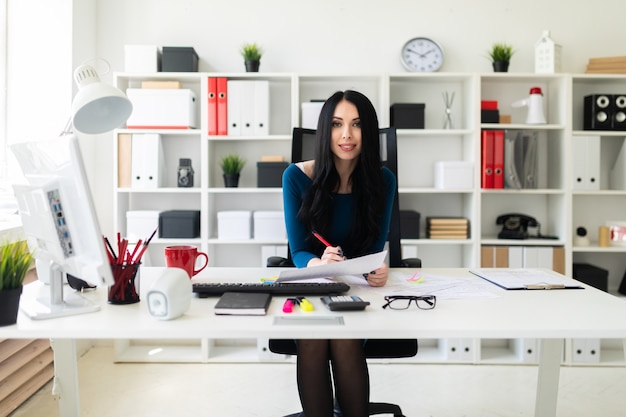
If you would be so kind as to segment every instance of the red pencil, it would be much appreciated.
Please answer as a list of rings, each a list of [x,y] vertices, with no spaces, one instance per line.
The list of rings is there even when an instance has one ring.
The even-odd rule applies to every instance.
[[[317,232],[313,231],[312,234],[322,243],[326,246],[328,247],[332,247],[334,245],[332,245],[327,241],[320,235]]]

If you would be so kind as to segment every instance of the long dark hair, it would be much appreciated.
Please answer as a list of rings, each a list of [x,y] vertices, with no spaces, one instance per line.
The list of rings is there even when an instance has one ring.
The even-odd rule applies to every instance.
[[[324,104],[319,117],[315,149],[315,163],[311,188],[305,197],[298,214],[300,221],[308,228],[319,232],[323,236],[328,235],[332,222],[333,193],[337,190],[340,179],[334,163],[334,156],[331,150],[331,130],[335,108],[340,101],[347,100],[356,106],[360,118],[362,142],[360,155],[355,169],[350,178],[355,209],[351,219],[351,253],[346,253],[347,256],[357,256],[365,254],[380,234],[380,220],[384,210],[385,186],[381,167],[379,126],[376,111],[370,100],[364,94],[351,90],[335,92]],[[313,239],[312,244],[317,245]]]

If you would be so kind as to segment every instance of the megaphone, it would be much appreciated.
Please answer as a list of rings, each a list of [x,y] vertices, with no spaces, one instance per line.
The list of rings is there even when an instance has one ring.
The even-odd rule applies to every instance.
[[[526,106],[528,107],[528,111],[526,120],[526,124],[547,124],[546,119],[544,114],[543,103],[543,95],[540,87],[532,87],[530,90],[530,95],[528,98],[516,101],[517,102],[512,103],[512,107],[521,107]]]

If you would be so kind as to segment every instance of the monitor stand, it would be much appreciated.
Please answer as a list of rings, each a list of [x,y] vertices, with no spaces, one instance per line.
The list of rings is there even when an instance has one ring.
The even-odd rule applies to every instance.
[[[73,293],[63,294],[63,282],[64,272],[61,266],[55,263],[50,263],[50,273],[49,294],[40,296],[35,299],[26,299],[23,296],[20,301],[20,309],[30,318],[34,320],[40,320],[95,312],[101,309],[99,306],[93,303],[77,293]]]

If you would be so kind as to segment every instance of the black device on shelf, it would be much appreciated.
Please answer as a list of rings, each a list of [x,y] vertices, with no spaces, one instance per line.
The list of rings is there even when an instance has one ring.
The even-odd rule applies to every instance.
[[[323,295],[344,293],[350,290],[350,286],[342,282],[330,282],[316,283],[310,282],[288,283],[279,283],[275,282],[269,283],[194,283],[191,290],[201,298],[205,298],[211,296],[218,296],[226,292],[257,292],[288,296],[309,295],[314,295],[318,294]]]
[[[194,171],[192,167],[191,159],[187,158],[179,158],[179,165],[177,173],[177,183],[178,187],[183,187],[187,188],[189,187],[193,187],[194,183]]]

